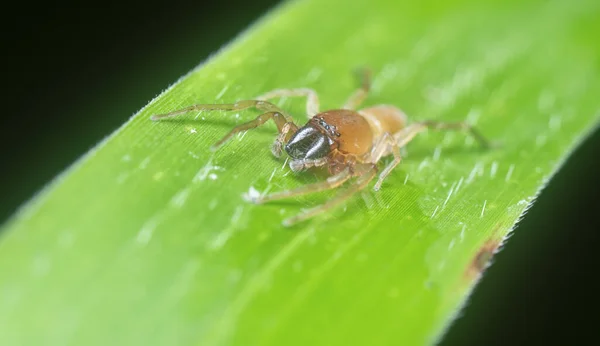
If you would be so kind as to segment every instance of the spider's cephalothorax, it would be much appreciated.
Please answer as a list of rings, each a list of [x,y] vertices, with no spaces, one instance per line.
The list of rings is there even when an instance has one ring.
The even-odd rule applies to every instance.
[[[191,111],[216,110],[240,110],[250,108],[255,108],[264,112],[254,120],[237,126],[211,148],[215,151],[235,134],[261,125],[271,119],[276,123],[279,133],[271,150],[278,158],[284,149],[291,159],[289,165],[292,170],[297,171],[326,165],[331,176],[324,181],[303,186],[293,190],[286,190],[256,197],[248,197],[252,202],[259,203],[336,188],[353,178],[353,182],[346,191],[323,204],[283,221],[285,225],[290,225],[332,208],[366,186],[378,173],[377,165],[382,157],[393,155],[393,159],[381,172],[373,190],[379,190],[384,180],[401,160],[400,150],[419,133],[427,129],[450,130],[465,130],[484,146],[488,145],[487,141],[472,127],[464,122],[448,123],[433,121],[418,122],[407,126],[406,117],[402,111],[392,105],[381,105],[355,110],[367,96],[370,85],[370,74],[364,70],[362,87],[350,96],[343,108],[319,112],[319,101],[315,91],[307,88],[274,90],[254,100],[239,101],[233,104],[203,104],[195,105],[165,114],[152,116],[153,121],[178,115]],[[309,119],[306,125],[298,127],[290,115],[275,105],[266,101],[274,97],[304,96],[308,98],[306,107]]]

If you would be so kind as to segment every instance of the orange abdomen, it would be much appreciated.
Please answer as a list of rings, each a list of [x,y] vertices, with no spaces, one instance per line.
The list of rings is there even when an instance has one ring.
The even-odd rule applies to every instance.
[[[322,118],[328,124],[335,127],[339,135],[337,139],[339,146],[338,150],[344,153],[358,155],[362,155],[369,152],[373,143],[374,135],[369,124],[365,118],[355,111],[344,109],[330,110],[318,114],[313,118]]]
[[[393,134],[405,127],[406,123],[406,115],[396,107],[387,105],[377,105],[369,108],[361,109],[359,112],[366,120],[369,124],[375,138],[379,137],[386,132]]]

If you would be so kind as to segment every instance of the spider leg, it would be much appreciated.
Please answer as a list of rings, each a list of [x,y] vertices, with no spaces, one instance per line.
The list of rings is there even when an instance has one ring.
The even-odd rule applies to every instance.
[[[293,122],[287,120],[284,115],[275,111],[264,113],[253,120],[239,125],[235,127],[227,134],[214,144],[210,149],[214,151],[218,150],[223,145],[234,135],[237,133],[246,131],[250,129],[255,128],[265,123],[270,119],[274,120],[280,134],[277,138],[273,146],[272,150],[275,155],[275,147],[281,148],[283,145],[282,140],[286,140],[287,135],[296,131],[297,127]]]
[[[454,122],[425,121],[417,123],[408,126],[395,134],[394,135],[397,145],[401,148],[407,144],[418,134],[428,129],[441,130],[447,130],[462,131],[467,133],[473,137],[483,148],[490,148],[491,146],[490,142],[476,129],[471,125],[465,122]]]
[[[207,111],[222,110],[229,111],[242,110],[250,108],[254,108],[267,112],[260,115],[255,119],[246,123],[236,126],[225,136],[210,148],[214,151],[220,147],[235,134],[264,124],[267,120],[272,119],[277,126],[280,135],[275,142],[286,140],[289,133],[293,133],[297,128],[291,117],[278,107],[271,103],[260,100],[244,100],[231,104],[200,104],[194,105],[167,113],[152,116],[151,119],[155,121],[176,116],[182,114],[193,111]]]
[[[376,163],[384,156],[389,155],[387,154],[392,153],[394,157],[394,160],[388,164],[380,174],[378,179],[373,189],[378,192],[384,180],[390,173],[401,161],[400,148],[397,143],[393,136],[386,132],[381,138],[379,142],[375,144],[372,150],[371,155],[371,162]]]
[[[367,97],[370,90],[371,84],[371,70],[364,68],[357,71],[360,75],[361,81],[361,87],[355,91],[347,100],[343,107],[345,109],[356,109]]]
[[[193,111],[211,111],[218,110],[231,111],[242,110],[250,108],[255,108],[262,111],[269,112],[278,112],[285,116],[288,121],[292,123],[292,118],[281,109],[274,104],[261,100],[244,100],[231,104],[198,104],[187,107],[163,114],[159,114],[151,116],[151,120],[155,121],[176,116]]]
[[[271,152],[276,158],[280,158],[283,151],[284,142],[286,144],[291,135],[296,132],[297,126],[292,122],[287,122],[280,128],[278,128],[279,134],[275,140],[271,148]]]
[[[301,171],[306,170],[312,167],[320,167],[326,165],[328,162],[327,156],[323,158],[315,159],[297,159],[299,160],[294,159],[290,161],[289,166],[292,171],[297,172]]]
[[[282,97],[307,97],[306,107],[306,111],[308,118],[312,118],[315,115],[319,113],[320,104],[319,100],[318,95],[315,90],[308,88],[298,88],[294,89],[279,89],[273,90],[262,95],[256,98],[259,100],[268,100],[273,98]]]
[[[290,190],[286,190],[252,198],[248,196],[248,198],[251,202],[259,204],[274,200],[278,200],[291,197],[299,196],[307,194],[336,188],[341,185],[353,176],[348,168],[341,172],[328,178],[324,181],[306,185]]]
[[[333,198],[323,204],[307,210],[297,215],[284,220],[283,223],[284,226],[290,226],[301,221],[303,221],[318,214],[322,213],[338,205],[346,200],[355,193],[363,189],[373,178],[376,175],[377,169],[374,164],[364,164],[355,166],[356,172],[353,174],[358,176],[357,180],[345,190]]]
[[[482,147],[486,148],[490,146],[488,141],[472,126],[463,122],[449,123],[434,121],[426,121],[413,124],[399,131],[393,136],[386,132],[382,137],[379,142],[375,144],[371,153],[371,162],[376,163],[383,157],[392,153],[394,156],[394,160],[388,164],[380,174],[378,180],[374,186],[375,191],[379,190],[384,180],[390,173],[401,161],[400,149],[406,145],[418,134],[427,129],[444,130],[459,130],[467,132],[477,140]]]

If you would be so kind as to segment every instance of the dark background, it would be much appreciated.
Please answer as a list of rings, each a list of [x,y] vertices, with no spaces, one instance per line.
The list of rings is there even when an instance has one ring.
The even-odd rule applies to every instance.
[[[126,120],[156,95],[231,39],[279,1],[271,0],[247,2],[237,0],[215,3],[142,2],[94,7],[72,4],[59,7],[49,4],[20,3],[16,9],[3,11],[2,36],[5,74],[2,106],[0,148],[2,166],[0,184],[0,222],[4,222],[16,209],[49,181]],[[575,154],[544,191],[478,286],[462,315],[444,337],[443,345],[521,344],[556,342],[580,345],[597,331],[600,287],[596,280],[600,239],[600,184],[598,162],[600,143],[600,132],[596,131]]]

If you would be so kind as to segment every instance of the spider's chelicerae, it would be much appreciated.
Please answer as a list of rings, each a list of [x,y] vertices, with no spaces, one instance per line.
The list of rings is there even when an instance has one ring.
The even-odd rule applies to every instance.
[[[237,126],[210,148],[215,151],[235,134],[257,127],[272,119],[278,128],[279,133],[272,147],[272,153],[279,158],[284,150],[290,157],[289,167],[294,171],[301,171],[316,167],[326,167],[330,175],[325,181],[305,185],[295,189],[282,191],[250,198],[252,202],[261,203],[336,188],[353,178],[353,183],[343,192],[324,203],[285,220],[284,225],[288,226],[323,212],[339,204],[368,185],[378,172],[377,164],[384,156],[393,155],[393,160],[382,170],[374,187],[375,191],[379,190],[384,180],[401,161],[400,149],[412,140],[416,135],[429,128],[439,130],[465,130],[476,139],[482,146],[487,147],[488,143],[473,127],[464,122],[449,123],[436,121],[423,121],[407,125],[405,114],[399,109],[390,105],[377,105],[356,110],[368,94],[370,87],[370,74],[368,70],[363,70],[361,87],[350,96],[342,108],[320,112],[318,94],[312,89],[306,88],[274,90],[252,100],[245,100],[230,104],[198,104],[168,113],[153,116],[151,120],[157,120],[178,115],[192,111],[205,111],[219,110],[236,111],[252,108],[265,112],[252,121]],[[307,98],[306,109],[309,120],[304,126],[298,126],[287,112],[267,101],[275,97],[303,96]]]

